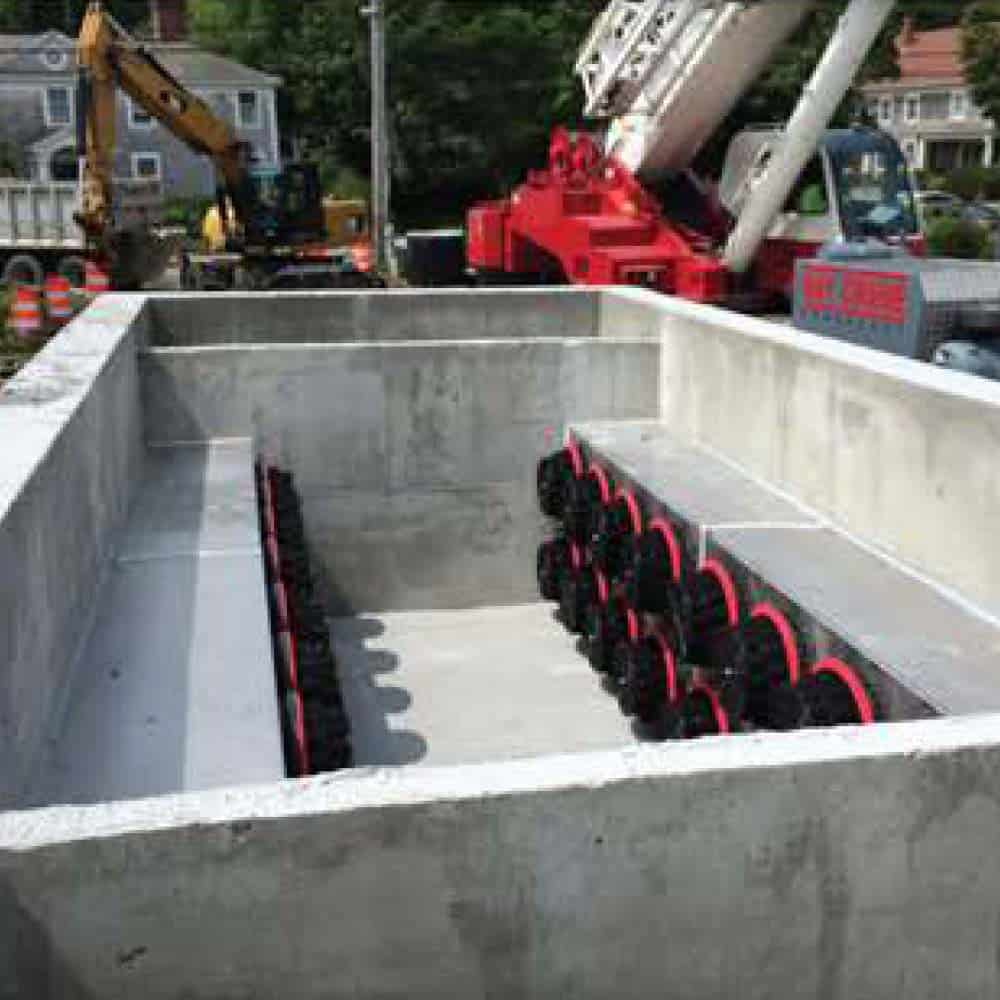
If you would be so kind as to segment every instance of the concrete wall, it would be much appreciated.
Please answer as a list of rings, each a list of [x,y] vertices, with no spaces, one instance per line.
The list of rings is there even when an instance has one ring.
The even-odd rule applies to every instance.
[[[1000,494],[1000,384],[795,331],[782,326],[639,291],[617,291],[601,300],[601,330],[608,334],[625,328],[638,334],[658,332],[662,342],[661,414],[673,434],[701,443],[824,514],[839,525],[996,614],[1000,614]]]
[[[554,288],[542,290],[522,289],[485,290],[336,292],[301,292],[274,294],[157,295],[150,300],[151,345],[161,347],[203,347],[208,345],[329,343],[414,340],[479,340],[529,336],[533,338],[588,337],[596,336],[600,295],[594,291]]]
[[[621,997],[991,998],[1000,990],[1000,870],[994,856],[1000,817],[1000,717],[980,717],[834,731],[750,736],[441,770],[403,768],[97,807],[0,813],[0,1000],[328,998]],[[532,454],[547,423],[661,410],[671,425],[984,600],[995,596],[991,569],[997,393],[993,386],[641,293],[617,292],[602,300],[602,337],[535,335],[528,308],[505,336],[462,337],[463,308],[471,329],[504,310],[491,298],[449,298],[418,337],[418,298],[388,295],[384,306],[352,299],[347,311],[396,310],[384,342],[347,344],[331,318],[315,344],[297,343],[270,299],[261,322],[251,296],[209,301],[205,346],[163,346],[172,309],[196,332],[198,299],[155,299],[159,329],[151,329],[141,298],[108,297],[67,331],[0,398],[0,423],[10,456],[0,470],[0,709],[4,802],[29,769],[93,606],[109,536],[120,526],[141,466],[141,438],[252,430],[308,483],[307,518],[329,481],[330,548],[350,546],[350,531],[385,518],[378,543],[436,559],[433,545],[466,544],[485,502],[464,480],[466,465],[531,497]],[[148,413],[140,412],[133,348],[148,337],[162,342],[142,357]],[[440,510],[423,523],[422,511],[443,494],[470,520]],[[320,296],[313,315],[338,315],[341,298]],[[396,521],[365,505],[366,496],[395,504]],[[223,347],[223,315],[247,342]],[[568,309],[595,309],[593,297],[568,295]],[[473,586],[440,568],[441,587]]]
[[[145,325],[142,298],[113,295],[70,325],[31,365],[0,391],[0,433],[5,445],[0,471],[0,760],[0,807],[18,800],[37,763],[47,737],[57,729],[75,656],[87,633],[95,606],[94,595],[109,559],[111,539],[124,520],[141,470],[143,429],[134,346]]]
[[[0,817],[0,997],[41,1000],[281,997],[287,1000],[403,1000],[483,997],[594,1000],[642,998],[879,998],[991,1000],[999,991],[1000,872],[995,859],[1000,810],[1000,718],[919,723],[871,729],[707,740],[701,743],[455,769],[409,769],[126,806]]]
[[[535,460],[556,444],[560,428],[580,415],[595,419],[655,416],[658,405],[658,346],[654,341],[627,337],[595,339],[596,297],[592,293],[456,293],[322,294],[292,296],[296,308],[280,308],[290,299],[271,296],[228,296],[199,300],[166,297],[153,299],[153,344],[180,343],[182,347],[153,346],[141,358],[150,440],[158,443],[253,435],[266,455],[294,472],[304,499],[307,527],[333,613],[367,610],[450,608],[535,601],[534,558],[541,531],[534,486]],[[221,345],[230,330],[236,345]]]

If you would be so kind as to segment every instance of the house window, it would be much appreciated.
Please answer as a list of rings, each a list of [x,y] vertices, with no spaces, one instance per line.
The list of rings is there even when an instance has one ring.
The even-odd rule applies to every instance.
[[[153,117],[141,107],[131,98],[128,100],[129,112],[129,125],[131,129],[148,130],[153,127],[154,121]]]
[[[238,95],[238,126],[246,128],[259,128],[261,124],[261,112],[259,96],[256,91],[241,91]]]
[[[67,146],[55,151],[49,159],[49,176],[54,181],[77,181],[79,177],[79,159],[75,146]]]
[[[46,126],[51,128],[65,126],[72,123],[72,107],[71,92],[68,87],[50,87],[46,89],[45,108],[45,116]]]
[[[881,97],[878,102],[878,119],[880,123],[885,124],[891,123],[893,119],[893,103],[891,97]]]
[[[916,140],[908,140],[903,144],[903,149],[908,163],[912,166],[917,166],[917,156],[918,150]]]
[[[56,71],[64,69],[68,61],[68,56],[66,52],[54,49],[43,52],[42,60],[46,67],[51,70]]]
[[[913,124],[919,122],[920,118],[920,98],[919,94],[907,94],[904,101],[904,119],[907,124]]]
[[[132,154],[132,173],[134,179],[160,180],[162,176],[160,153],[154,152]]]
[[[950,101],[950,118],[954,120],[960,120],[965,118],[967,110],[966,96],[963,91],[952,91]]]

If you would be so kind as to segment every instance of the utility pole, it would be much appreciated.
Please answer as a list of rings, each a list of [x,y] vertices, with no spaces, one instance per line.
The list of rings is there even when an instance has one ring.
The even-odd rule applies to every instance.
[[[388,264],[388,235],[390,188],[386,93],[385,10],[386,0],[369,0],[369,5],[361,11],[369,20],[370,26],[371,66],[371,122],[372,236],[376,267],[382,273],[386,272]]]

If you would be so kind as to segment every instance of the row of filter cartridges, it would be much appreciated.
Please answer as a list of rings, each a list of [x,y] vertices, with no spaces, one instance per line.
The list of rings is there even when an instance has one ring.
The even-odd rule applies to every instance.
[[[258,465],[257,483],[278,691],[282,706],[282,724],[287,772],[294,778],[351,767],[352,759],[349,722],[342,695],[324,607],[317,596],[307,548],[301,505],[291,474],[271,466]]]
[[[550,537],[538,548],[537,575],[541,597],[558,604],[558,617],[570,632],[580,637],[580,648],[644,737],[676,739],[737,732],[872,723],[878,719],[877,698],[862,674],[843,659],[826,655],[807,666],[802,644],[789,616],[771,600],[748,601],[723,558],[691,558],[682,528],[664,511],[642,501],[624,484],[616,484],[599,462],[587,460],[581,447],[571,439],[564,448],[540,461],[537,474],[539,504],[551,527]]]

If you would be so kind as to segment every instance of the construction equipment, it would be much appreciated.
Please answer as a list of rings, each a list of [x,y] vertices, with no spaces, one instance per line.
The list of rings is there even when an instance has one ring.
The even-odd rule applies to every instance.
[[[150,51],[134,40],[96,0],[88,5],[78,40],[82,113],[78,117],[81,149],[85,150],[81,209],[77,217],[87,236],[89,251],[115,264],[134,253],[146,234],[122,227],[114,211],[111,176],[115,141],[115,101],[118,88],[186,145],[212,159],[220,181],[215,226],[220,235],[204,253],[184,255],[181,278],[188,287],[356,287],[370,280],[356,265],[349,248],[331,248],[327,242],[326,221],[317,169],[309,164],[290,165],[280,173],[253,170],[250,149],[225,122],[169,72]]]
[[[794,302],[794,323],[800,329],[992,379],[1000,379],[1000,267],[994,262],[941,259],[919,260],[893,254],[884,247],[880,253],[875,247],[862,259],[801,261],[797,268]]]
[[[613,0],[595,22],[575,64],[586,94],[584,113],[607,121],[602,140],[557,129],[550,144],[548,170],[536,171],[506,200],[474,206],[467,215],[469,269],[482,281],[513,277],[589,284],[636,284],[702,301],[731,303],[748,290],[765,298],[790,295],[796,258],[814,255],[824,243],[876,234],[920,252],[921,239],[905,160],[891,137],[865,128],[829,133],[827,127],[890,12],[894,0],[852,0],[790,119],[781,129],[749,130],[734,139],[718,189],[697,177],[691,168],[699,152],[787,38],[815,6],[815,0]],[[858,174],[879,178],[888,172],[893,183],[869,185],[881,195],[864,217],[849,214],[844,195],[859,186]],[[662,200],[650,193],[653,184],[665,186]]]
[[[0,284],[11,285],[20,284],[41,285],[44,275],[57,272],[77,287],[83,286],[86,244],[84,233],[75,220],[80,204],[80,187],[73,181],[34,181],[13,179],[0,179]],[[163,202],[161,183],[157,180],[115,178],[111,188],[117,228],[149,232],[161,221]],[[137,273],[141,262],[134,258],[128,261],[129,276],[136,283],[156,277],[156,267],[167,260],[153,256],[145,273]],[[161,245],[151,237],[151,248]],[[168,250],[170,241],[162,241]]]

